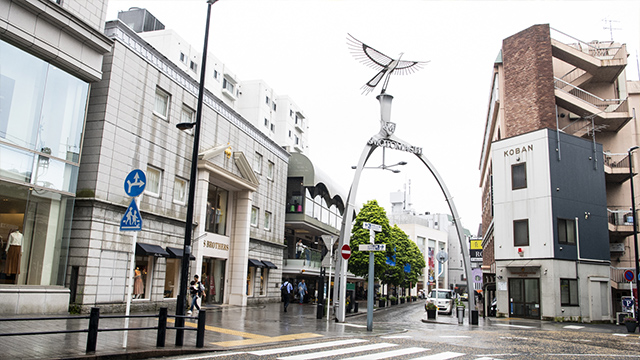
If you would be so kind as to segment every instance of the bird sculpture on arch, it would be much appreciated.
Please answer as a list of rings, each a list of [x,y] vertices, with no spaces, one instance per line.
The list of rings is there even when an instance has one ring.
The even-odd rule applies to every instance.
[[[397,60],[365,44],[348,33],[347,43],[351,53],[356,59],[371,68],[378,70],[377,74],[361,87],[362,94],[366,95],[373,91],[383,78],[385,78],[382,87],[381,94],[385,94],[391,74],[406,75],[411,74],[423,68],[429,61],[413,61],[401,59],[404,53],[399,53]]]

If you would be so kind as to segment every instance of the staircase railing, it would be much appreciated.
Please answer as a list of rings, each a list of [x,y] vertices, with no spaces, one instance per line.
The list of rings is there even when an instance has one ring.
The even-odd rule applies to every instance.
[[[620,46],[614,46],[614,41],[599,41],[585,42],[563,32],[553,28],[551,28],[551,37],[561,42],[582,52],[601,59],[610,59],[615,57],[615,56],[622,47]]]
[[[569,83],[568,82],[556,77],[554,82],[555,88],[566,92],[573,96],[591,104],[597,107],[601,110],[605,112],[614,112],[618,111],[619,107],[625,100],[623,99],[603,99],[597,96]],[[571,89],[567,91],[568,88]]]
[[[580,68],[576,67],[559,78],[560,79],[572,85],[573,81],[577,79],[586,73],[588,73],[586,71]]]

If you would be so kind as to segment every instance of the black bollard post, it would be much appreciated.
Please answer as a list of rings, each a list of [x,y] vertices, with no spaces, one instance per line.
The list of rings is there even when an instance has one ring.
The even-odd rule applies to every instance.
[[[160,309],[158,323],[157,341],[156,346],[159,347],[164,347],[165,345],[166,336],[166,332],[168,313],[168,308],[164,307]]]
[[[87,338],[86,353],[95,352],[97,344],[97,338],[99,321],[100,309],[96,307],[92,307],[89,320],[89,325]]]
[[[199,348],[203,348],[204,346],[205,325],[206,319],[206,310],[200,310],[198,314],[197,332],[196,341],[196,347]]]

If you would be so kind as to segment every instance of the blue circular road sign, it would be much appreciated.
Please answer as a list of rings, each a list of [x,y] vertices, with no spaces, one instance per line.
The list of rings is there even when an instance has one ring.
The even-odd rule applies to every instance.
[[[634,272],[631,270],[626,270],[624,273],[624,278],[628,281],[630,282],[633,281],[634,277]]]
[[[125,179],[124,186],[125,191],[127,195],[131,197],[135,197],[139,195],[144,191],[146,183],[146,175],[141,169],[137,169],[130,172]]]

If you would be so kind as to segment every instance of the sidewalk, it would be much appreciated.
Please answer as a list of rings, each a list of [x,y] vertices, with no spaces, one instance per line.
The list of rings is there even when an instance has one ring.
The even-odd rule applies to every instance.
[[[87,333],[17,336],[0,336],[0,359],[136,359],[227,350],[236,347],[295,340],[301,340],[324,336],[368,336],[382,334],[391,330],[381,328],[372,333],[360,327],[344,327],[332,320],[316,319],[317,305],[291,303],[287,313],[282,312],[282,303],[270,303],[244,307],[222,305],[205,308],[207,315],[204,348],[196,348],[196,331],[184,331],[184,347],[174,346],[176,330],[167,329],[165,348],[156,348],[157,330],[128,331],[127,348],[122,348],[124,331],[103,331],[103,329],[123,328],[125,319],[100,319],[96,353],[85,354],[87,342]],[[17,333],[88,329],[89,319],[77,319],[65,320],[31,321],[0,321],[0,333]],[[130,319],[129,328],[158,326],[157,317]],[[366,311],[366,302],[361,302],[360,315]],[[186,325],[195,328],[196,321],[195,317]],[[170,317],[166,326],[171,327],[174,319]],[[30,316],[13,316],[13,318],[22,318]],[[40,314],[30,317],[45,317]],[[359,314],[347,314],[348,317]]]
[[[291,303],[286,314],[282,310],[282,303],[270,303],[244,307],[232,306],[218,306],[206,308],[207,314],[204,348],[195,348],[196,331],[185,331],[183,347],[175,347],[175,330],[168,329],[164,348],[156,348],[157,330],[128,331],[127,348],[123,348],[123,331],[102,331],[98,332],[96,352],[86,355],[87,333],[0,337],[0,359],[141,359],[145,358],[219,351],[271,343],[311,340],[318,337],[375,336],[398,332],[398,328],[376,323],[372,332],[366,331],[366,301],[359,301],[359,313],[346,313],[346,323],[337,323],[332,319],[316,319],[317,305]],[[536,320],[508,318],[500,319],[479,317],[477,325],[469,325],[469,315],[467,310],[463,324],[458,324],[457,315],[439,315],[435,321],[426,319],[426,312],[422,322],[468,328],[484,327],[490,328],[496,325],[558,330],[570,325],[584,327],[584,331],[596,331],[612,333],[626,332],[623,326],[608,324],[593,324],[559,323]],[[0,333],[14,333],[87,329],[89,319],[72,319],[49,321],[18,321],[0,322]],[[130,319],[129,328],[157,326],[157,317]],[[99,326],[100,330],[124,327],[124,319],[100,319]],[[374,317],[391,311],[416,306],[423,309],[423,302],[388,307],[375,310]],[[194,319],[188,322],[188,326],[196,327]],[[169,318],[168,326],[173,326],[173,319]]]

